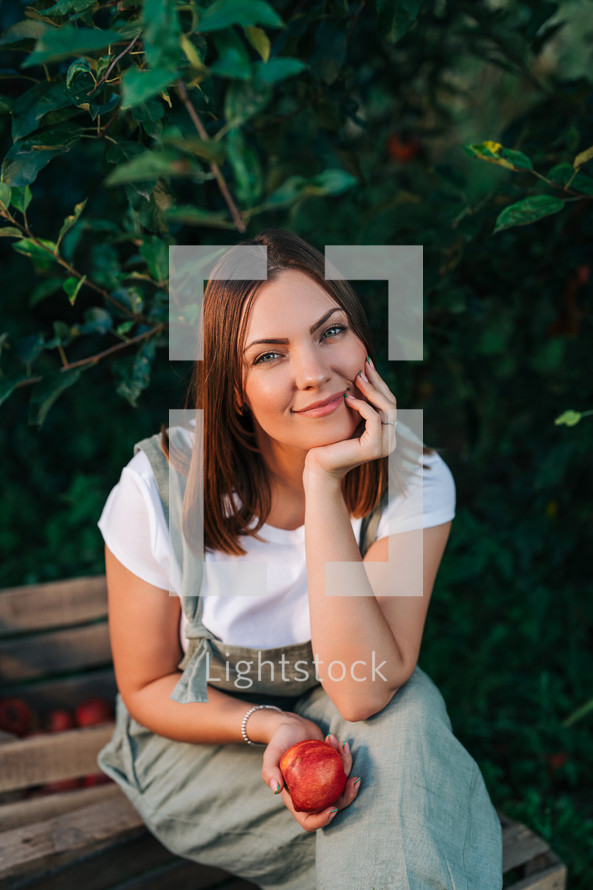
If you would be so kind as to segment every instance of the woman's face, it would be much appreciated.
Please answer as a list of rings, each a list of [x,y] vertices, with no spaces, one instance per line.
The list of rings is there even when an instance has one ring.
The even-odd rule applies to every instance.
[[[253,415],[259,444],[264,453],[279,446],[287,446],[307,451],[311,448],[351,438],[360,422],[360,415],[345,404],[344,393],[348,388],[360,397],[353,380],[364,365],[367,352],[363,343],[351,328],[346,313],[318,283],[300,271],[283,271],[277,279],[263,286],[253,300],[245,337],[243,383],[244,401]]]

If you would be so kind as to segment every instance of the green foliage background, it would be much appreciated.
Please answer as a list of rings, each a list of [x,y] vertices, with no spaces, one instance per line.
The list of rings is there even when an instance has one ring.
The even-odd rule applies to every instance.
[[[386,362],[384,287],[360,284],[386,375],[402,407],[423,408],[426,441],[439,447],[454,473],[458,491],[457,517],[430,611],[420,662],[444,692],[457,734],[480,763],[495,804],[548,838],[569,867],[569,887],[590,890],[593,819],[591,737],[593,678],[591,572],[593,398],[591,253],[593,176],[592,2],[542,0],[405,2],[352,0],[304,2],[140,0],[10,0],[1,4],[0,79],[2,314],[0,397],[4,492],[0,523],[3,587],[104,571],[97,517],[136,440],[157,430],[171,407],[183,407],[189,366],[167,362],[168,244],[229,244],[270,225],[292,228],[321,248],[326,244],[420,244],[424,245],[425,360],[401,365]]]

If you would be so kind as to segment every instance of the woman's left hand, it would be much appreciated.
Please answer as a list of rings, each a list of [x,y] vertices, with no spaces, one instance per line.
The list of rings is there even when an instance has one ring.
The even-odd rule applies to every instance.
[[[396,448],[396,436],[397,400],[370,361],[366,361],[363,370],[354,379],[352,388],[362,394],[363,398],[356,397],[349,389],[345,399],[347,408],[359,415],[361,422],[351,438],[328,445],[310,449],[306,457],[304,479],[309,471],[317,476],[320,472],[328,476],[341,479],[352,469],[360,465],[389,455]]]

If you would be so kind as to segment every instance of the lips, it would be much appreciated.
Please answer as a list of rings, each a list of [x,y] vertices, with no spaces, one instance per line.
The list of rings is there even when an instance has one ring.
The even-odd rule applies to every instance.
[[[343,401],[344,391],[336,393],[324,400],[317,401],[295,413],[303,414],[309,416],[323,416],[335,410]]]

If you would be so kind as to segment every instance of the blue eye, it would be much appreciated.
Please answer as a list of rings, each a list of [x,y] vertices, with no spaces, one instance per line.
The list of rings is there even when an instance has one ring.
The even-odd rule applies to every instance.
[[[254,362],[253,364],[266,363],[270,363],[266,361],[265,360],[269,357],[275,357],[279,355],[279,353],[272,352],[268,352],[259,356]]]
[[[337,331],[336,335],[348,329],[346,326],[341,324],[334,324],[328,328],[324,331],[323,338],[327,334],[332,331]]]
[[[323,332],[321,336],[321,340],[328,339],[333,339],[348,329],[347,325],[339,324],[334,324],[327,328]],[[255,359],[253,365],[271,363],[277,357],[282,354],[275,352],[268,352],[263,354],[262,354]],[[330,335],[329,337],[325,335]]]

